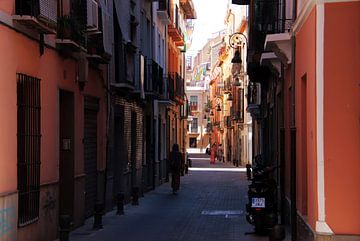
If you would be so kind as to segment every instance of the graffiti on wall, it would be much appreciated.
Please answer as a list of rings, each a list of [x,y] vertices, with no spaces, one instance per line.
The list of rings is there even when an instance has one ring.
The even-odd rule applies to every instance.
[[[53,221],[53,216],[56,210],[56,200],[54,196],[54,193],[52,193],[49,191],[48,190],[45,194],[45,195],[43,198],[43,213],[44,217],[46,217],[49,221]]]
[[[0,210],[0,239],[1,241],[5,240],[9,241],[7,240],[15,241],[16,239],[17,219],[16,214],[16,210],[14,206],[13,206],[1,209]]]

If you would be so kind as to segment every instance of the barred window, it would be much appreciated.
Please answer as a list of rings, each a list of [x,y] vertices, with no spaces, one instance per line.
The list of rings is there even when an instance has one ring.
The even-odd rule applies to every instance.
[[[197,133],[198,131],[198,119],[197,118],[193,118],[192,122],[191,131],[193,133]]]
[[[37,220],[39,216],[39,202],[40,180],[40,141],[41,137],[40,122],[40,79],[35,78],[24,74],[17,74],[17,139],[18,179],[18,189],[19,193],[18,208],[18,222],[19,226],[24,226]]]

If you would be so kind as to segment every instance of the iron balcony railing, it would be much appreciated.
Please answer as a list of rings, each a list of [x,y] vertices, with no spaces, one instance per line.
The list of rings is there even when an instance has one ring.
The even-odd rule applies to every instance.
[[[169,78],[170,76],[173,81],[171,81],[173,84],[174,97],[180,98],[180,99],[184,100],[185,93],[184,89],[184,79],[177,73],[172,73],[174,72],[170,73],[169,74]],[[171,91],[171,88],[170,89]]]
[[[145,73],[146,71],[145,78],[145,91],[147,92],[151,92],[155,94],[162,95],[164,91],[163,90],[163,68],[157,64],[154,60],[150,59],[148,59],[145,68]]]
[[[250,48],[253,49],[263,51],[263,47],[266,35],[269,34],[281,33],[290,31],[293,21],[290,17],[286,15],[286,0],[255,0],[253,5],[253,9],[252,14],[249,18],[250,18],[250,40],[249,38]]]
[[[184,80],[177,72],[176,75],[176,96],[182,98],[180,99],[184,99],[185,92],[184,89]]]
[[[169,17],[170,15],[170,0],[159,0],[159,4],[158,11],[166,11]]]
[[[175,83],[174,85],[175,81],[174,74],[172,73],[168,73],[168,89],[169,99],[175,101]]]

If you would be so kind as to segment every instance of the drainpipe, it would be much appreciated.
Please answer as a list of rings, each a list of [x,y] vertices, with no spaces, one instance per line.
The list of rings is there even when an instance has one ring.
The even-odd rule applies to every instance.
[[[291,138],[291,172],[290,188],[291,208],[290,216],[291,220],[291,231],[292,241],[297,241],[297,210],[296,197],[297,199],[296,191],[297,193],[296,186],[296,172],[297,174],[296,167],[296,132],[295,109],[295,79],[296,57],[296,42],[295,33],[292,33],[291,41],[292,47],[292,65],[291,69],[292,73],[291,82],[291,109],[292,107],[291,116],[291,124],[290,128]],[[293,0],[293,21],[295,21],[297,13],[297,0]]]

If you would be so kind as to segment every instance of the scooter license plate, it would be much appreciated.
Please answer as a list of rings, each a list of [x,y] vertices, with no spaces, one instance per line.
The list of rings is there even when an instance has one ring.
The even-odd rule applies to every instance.
[[[251,207],[254,208],[265,208],[265,198],[252,198],[252,202]]]

